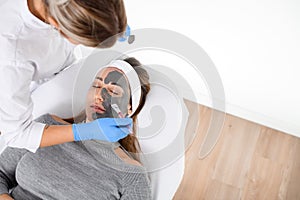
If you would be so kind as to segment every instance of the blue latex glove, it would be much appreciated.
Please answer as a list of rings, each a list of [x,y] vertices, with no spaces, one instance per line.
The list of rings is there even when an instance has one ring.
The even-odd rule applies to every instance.
[[[118,39],[120,41],[118,42],[122,42],[126,41],[131,34],[131,27],[130,29],[129,25],[127,25],[124,35]]]
[[[76,141],[90,140],[92,139],[106,141],[111,142],[115,142],[127,136],[130,132],[132,125],[132,119],[130,118],[100,118],[88,123],[77,124],[73,124],[72,127],[75,142]]]

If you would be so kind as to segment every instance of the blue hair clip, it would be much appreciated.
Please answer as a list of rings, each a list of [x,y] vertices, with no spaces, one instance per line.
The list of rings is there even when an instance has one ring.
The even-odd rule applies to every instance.
[[[127,25],[126,30],[123,36],[118,39],[118,41],[123,42],[125,41],[130,37],[131,33],[131,27],[130,29],[129,25]]]

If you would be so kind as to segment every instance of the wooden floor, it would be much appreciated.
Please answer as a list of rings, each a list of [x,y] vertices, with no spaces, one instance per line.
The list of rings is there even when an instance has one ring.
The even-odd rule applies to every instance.
[[[180,186],[173,200],[213,200],[217,199],[222,200],[278,200],[300,200],[300,139],[292,136],[230,115],[226,115],[225,123],[222,129],[222,134],[212,153],[204,159],[199,159],[199,153],[200,145],[203,140],[208,127],[212,110],[206,107],[199,106],[200,118],[196,137],[193,141],[192,145],[187,149],[186,154],[185,174]]]

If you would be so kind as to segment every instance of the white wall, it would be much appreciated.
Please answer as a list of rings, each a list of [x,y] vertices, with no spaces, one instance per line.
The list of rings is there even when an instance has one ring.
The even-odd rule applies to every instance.
[[[154,0],[150,1],[132,0],[125,0],[127,11],[128,21],[132,29],[149,28],[160,28],[169,29],[184,34],[199,44],[208,54],[215,64],[224,84],[226,99],[227,112],[234,115],[295,135],[300,136],[300,96],[299,92],[300,82],[300,61],[299,57],[300,49],[300,2],[296,0],[250,0],[246,1],[234,0],[212,0],[208,1],[202,0]],[[138,57],[142,62],[154,63],[153,57]],[[167,56],[155,57],[155,63],[160,64],[166,61]],[[200,94],[208,95],[206,88],[201,86],[197,89]],[[209,105],[209,101],[205,100],[198,102]],[[193,73],[189,74],[192,80]]]

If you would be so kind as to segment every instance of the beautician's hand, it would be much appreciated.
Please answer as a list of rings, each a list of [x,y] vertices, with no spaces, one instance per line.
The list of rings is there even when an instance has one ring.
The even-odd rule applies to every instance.
[[[101,140],[111,142],[115,142],[125,137],[130,133],[129,126],[131,127],[132,125],[132,119],[130,118],[100,118],[96,120],[88,123],[77,124],[73,124],[72,127],[73,132],[75,141],[92,140],[90,139]]]

